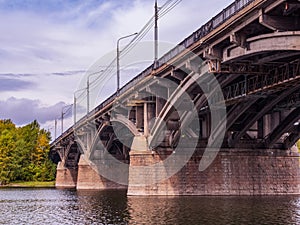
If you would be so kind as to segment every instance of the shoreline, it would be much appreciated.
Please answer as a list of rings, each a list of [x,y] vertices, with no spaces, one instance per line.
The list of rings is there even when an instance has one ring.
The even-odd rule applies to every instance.
[[[0,188],[55,188],[55,181],[39,182],[31,182],[33,181],[28,182],[24,182],[20,181],[21,182],[14,182],[4,185],[0,185]]]

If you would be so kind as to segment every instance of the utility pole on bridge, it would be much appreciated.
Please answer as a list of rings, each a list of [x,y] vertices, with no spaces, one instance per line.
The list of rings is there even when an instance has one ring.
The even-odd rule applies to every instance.
[[[158,57],[158,7],[157,0],[155,0],[155,7],[154,5],[155,11],[155,17],[154,15],[155,20],[154,35],[154,66],[155,68],[157,63]]]

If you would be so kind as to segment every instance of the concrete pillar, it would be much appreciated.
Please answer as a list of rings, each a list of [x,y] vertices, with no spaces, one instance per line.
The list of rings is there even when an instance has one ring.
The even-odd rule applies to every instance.
[[[137,129],[142,129],[144,125],[144,111],[143,106],[136,106],[136,125]]]
[[[208,138],[208,133],[207,120],[205,117],[202,121],[201,119],[201,128],[202,138]]]
[[[97,169],[92,168],[91,164],[86,160],[84,155],[81,155],[80,158],[78,165],[78,176],[77,187],[75,187],[79,190],[88,189],[102,190],[105,189],[127,189],[127,186],[116,183],[107,179],[107,178],[103,177],[98,174]]]
[[[77,182],[78,171],[77,168],[68,168],[64,167],[64,163],[63,162],[59,162],[57,166],[56,179],[55,186],[58,188],[76,188]]]
[[[271,129],[272,131],[279,125],[280,121],[280,114],[279,112],[275,112],[271,114]]]
[[[91,133],[89,132],[86,133],[87,139],[87,149],[90,149],[92,140]]]
[[[264,126],[264,130],[263,135],[264,137],[268,135],[269,133],[270,135],[271,129],[271,118],[270,114],[268,114],[264,116],[263,119],[264,123],[263,121],[264,125],[262,126]]]
[[[154,119],[156,116],[156,105],[153,103],[148,103],[148,119],[149,123],[148,123],[149,125],[148,126],[150,131],[152,128],[153,124],[151,124],[151,122],[154,123]]]
[[[129,112],[129,115],[128,116],[130,121],[133,121],[131,122],[136,123],[136,107],[132,107],[135,109],[131,109]]]
[[[148,115],[148,104],[146,101],[144,104],[144,136],[147,137],[148,137],[149,133],[149,128],[148,124],[149,126]]]
[[[258,129],[257,134],[257,138],[259,139],[263,139],[264,130],[264,126],[263,119],[259,119],[257,122],[257,131]]]
[[[156,117],[158,117],[160,113],[163,108],[164,105],[166,101],[164,99],[157,97],[156,100]]]

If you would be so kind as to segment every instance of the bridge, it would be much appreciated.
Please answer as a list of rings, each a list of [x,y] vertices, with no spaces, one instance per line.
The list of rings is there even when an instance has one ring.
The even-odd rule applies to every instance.
[[[51,144],[50,156],[54,162],[58,164],[56,186],[88,189],[127,188],[129,195],[244,195],[295,194],[300,192],[299,156],[295,144],[300,137],[300,0],[237,0],[230,5],[167,53],[156,62],[139,74],[116,93],[107,99],[66,131]]]

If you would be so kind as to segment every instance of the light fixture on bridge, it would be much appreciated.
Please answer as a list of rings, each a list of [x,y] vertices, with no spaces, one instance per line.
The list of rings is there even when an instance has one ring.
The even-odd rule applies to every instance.
[[[138,34],[137,32],[129,35],[127,35],[122,37],[117,40],[117,96],[119,95],[120,85],[120,53],[121,53],[119,49],[119,42],[123,39],[125,39]]]
[[[73,116],[74,114],[74,124],[76,124],[76,113],[77,107],[76,109],[77,105],[76,107],[77,101],[76,94],[79,92],[83,92],[83,90],[87,90],[87,88],[81,88],[83,89],[76,90],[74,93],[74,103],[72,104],[74,107],[73,111],[74,110]]]
[[[68,104],[70,105],[66,105],[62,107],[61,112],[61,134],[63,134],[63,123],[64,115],[66,115],[73,105],[74,104]],[[55,126],[57,122],[56,121],[55,119]],[[65,109],[68,108],[65,112],[64,109]]]
[[[99,75],[99,73],[106,71],[104,70],[100,70],[100,71],[90,74],[87,76],[87,88],[86,86],[87,94],[87,114],[89,113],[90,103],[90,79],[89,81],[90,77],[91,77],[95,75]]]

